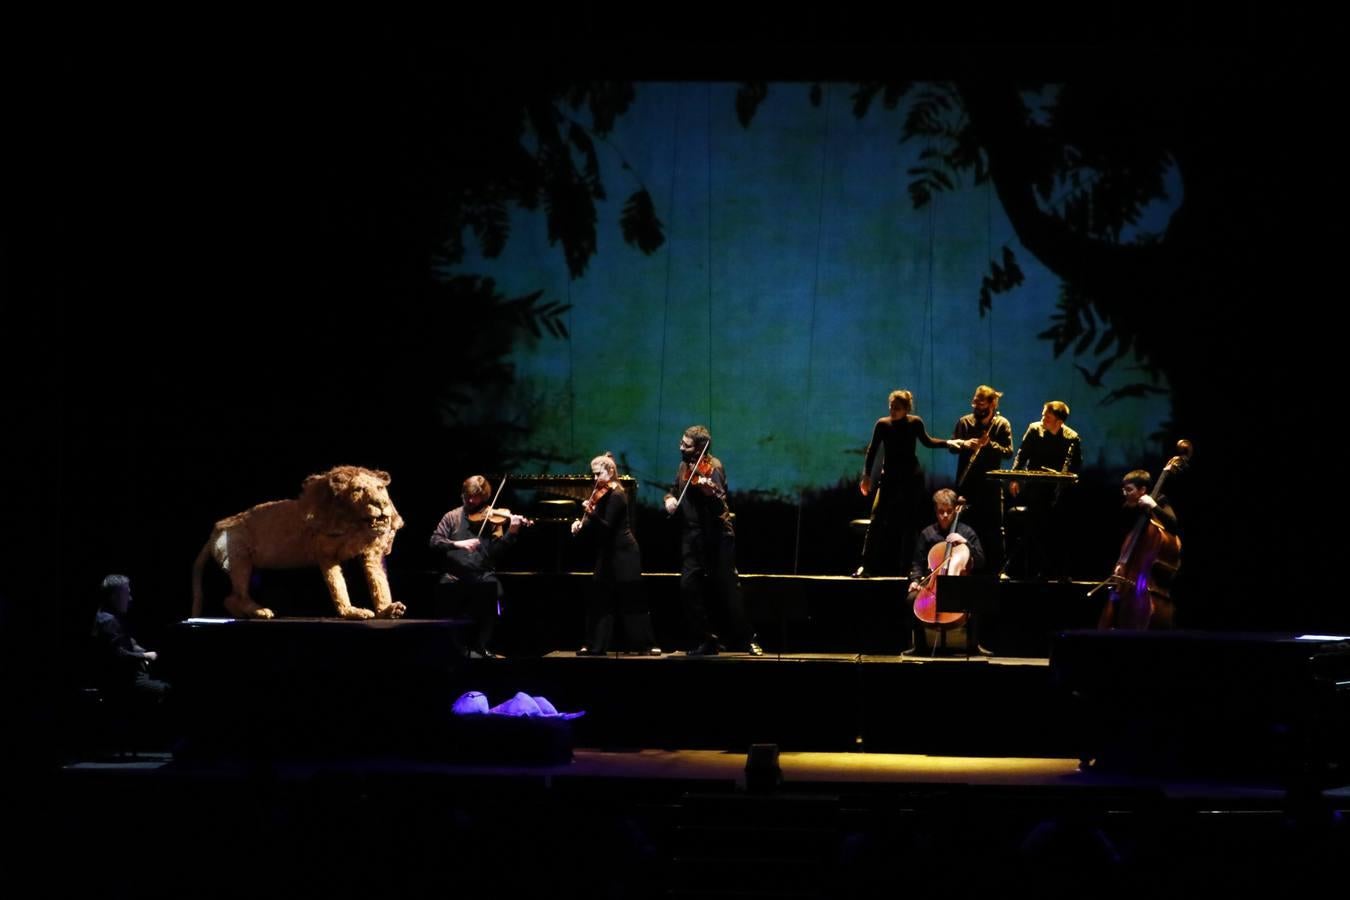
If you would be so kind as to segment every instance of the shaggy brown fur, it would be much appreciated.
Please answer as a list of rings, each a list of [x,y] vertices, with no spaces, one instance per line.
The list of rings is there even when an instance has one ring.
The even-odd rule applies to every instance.
[[[216,523],[211,535],[194,563],[192,616],[199,616],[203,607],[202,574],[207,558],[213,558],[230,576],[232,591],[225,601],[225,609],[238,618],[273,618],[272,610],[258,606],[249,595],[249,581],[253,568],[278,569],[320,566],[339,616],[352,619],[399,618],[406,612],[404,604],[393,601],[382,559],[391,551],[396,531],[404,525],[386,490],[391,478],[386,472],[341,465],[321,474],[308,476],[298,499],[263,503]],[[352,606],[339,563],[360,556],[375,607],[374,611]]]

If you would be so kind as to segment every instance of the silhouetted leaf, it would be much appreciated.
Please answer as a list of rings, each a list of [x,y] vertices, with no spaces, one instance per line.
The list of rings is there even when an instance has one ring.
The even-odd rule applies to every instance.
[[[892,83],[886,86],[883,104],[887,109],[894,110],[911,86],[911,82],[906,81],[902,82]]]
[[[1166,389],[1145,383],[1133,383],[1111,392],[1102,399],[1100,405],[1105,406],[1110,405],[1122,399],[1131,398],[1140,398],[1152,395],[1164,395],[1168,393]]]
[[[621,216],[621,226],[625,241],[637,247],[645,254],[651,254],[664,244],[663,227],[657,216],[649,193],[643,188],[631,195],[625,204]]]
[[[1083,354],[1091,345],[1096,335],[1095,327],[1088,327],[1081,336],[1075,349],[1075,355]]]
[[[598,83],[592,86],[589,92],[589,102],[594,132],[600,135],[606,135],[612,130],[615,119],[625,113],[635,98],[635,91],[632,82],[616,82],[609,81]]]
[[[574,123],[569,130],[569,140],[583,156],[585,161],[584,179],[594,198],[600,200],[605,199],[605,193],[600,174],[598,158],[594,144],[589,135],[578,125]]]
[[[881,83],[871,82],[864,82],[856,87],[852,97],[852,107],[853,115],[857,118],[863,118],[867,113],[873,100],[882,87]]]
[[[505,207],[499,202],[489,202],[471,210],[466,210],[465,224],[472,228],[479,241],[484,256],[490,258],[498,257],[503,249],[509,233],[509,216]]]
[[[561,242],[570,273],[574,278],[583,275],[596,246],[596,211],[591,193],[579,175],[569,167],[559,167],[548,180],[545,203],[550,243]]]
[[[982,317],[991,307],[993,295],[1006,292],[1023,283],[1024,276],[1011,249],[1005,245],[1002,249],[1002,264],[994,261],[990,261],[990,272],[982,278],[979,299],[979,310]]]
[[[748,82],[741,85],[736,94],[735,105],[738,120],[742,127],[749,127],[758,108],[767,95],[767,82]]]

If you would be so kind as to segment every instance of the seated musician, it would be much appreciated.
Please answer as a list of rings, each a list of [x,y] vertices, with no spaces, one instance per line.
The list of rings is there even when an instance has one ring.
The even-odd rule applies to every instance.
[[[1026,566],[1023,574],[1030,577],[1061,577],[1067,575],[1064,548],[1067,538],[1067,524],[1062,482],[1039,484],[1014,481],[1009,484],[1009,493],[1025,506],[1028,519],[1023,536],[1023,549]],[[1083,465],[1080,435],[1065,424],[1070,412],[1068,405],[1058,400],[1044,404],[1041,421],[1028,426],[1013,462],[1013,470],[1049,471],[1077,474]]]
[[[496,565],[504,552],[515,543],[518,532],[526,519],[512,514],[509,523],[496,524],[485,521],[492,494],[492,487],[483,476],[474,475],[462,482],[462,504],[444,515],[429,540],[430,547],[439,557],[445,574],[441,583],[455,585],[456,607],[454,614],[473,618],[475,630],[469,651],[470,658],[490,658],[497,656],[489,648],[496,620],[500,614],[500,601],[503,591],[495,572]]]
[[[929,574],[928,552],[935,544],[965,545],[969,552],[969,564],[965,574],[983,570],[985,557],[979,538],[974,529],[956,519],[957,496],[954,490],[944,488],[934,493],[932,497],[937,521],[922,531],[917,542],[910,571],[910,582],[907,600],[911,605],[920,591],[920,580]],[[925,643],[924,626],[917,618],[912,618],[911,646],[902,652],[901,656],[916,656]],[[989,656],[993,654],[979,644],[977,639],[975,619],[973,612],[967,620],[967,644],[982,656]]]

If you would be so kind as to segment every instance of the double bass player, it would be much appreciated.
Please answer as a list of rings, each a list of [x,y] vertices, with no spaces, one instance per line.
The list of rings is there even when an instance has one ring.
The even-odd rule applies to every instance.
[[[1161,484],[1150,494],[1151,475],[1146,470],[1136,469],[1124,475],[1121,488],[1125,509],[1131,513],[1132,527],[1123,544],[1121,554],[1107,583],[1112,586],[1097,623],[1100,629],[1121,628],[1144,629],[1172,628],[1174,621],[1174,605],[1169,593],[1180,563],[1179,523],[1176,514],[1160,493]]]

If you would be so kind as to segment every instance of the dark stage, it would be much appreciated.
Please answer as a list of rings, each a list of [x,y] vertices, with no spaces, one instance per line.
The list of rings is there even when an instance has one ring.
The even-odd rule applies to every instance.
[[[1304,546],[1344,517],[1320,483],[1338,459],[1316,436],[1335,429],[1340,355],[1321,347],[1341,277],[1315,273],[1336,163],[1317,131],[1333,118],[1300,66],[1315,55],[1248,8],[1118,2],[920,12],[569,8],[462,12],[406,28],[365,18],[262,26],[243,17],[165,30],[130,21],[14,32],[16,179],[6,375],[14,530],[0,602],[5,763],[0,802],[16,825],[0,845],[0,872],[33,896],[578,896],[583,897],[1212,896],[1275,881],[1283,894],[1319,887],[1350,842],[1350,610]],[[349,464],[387,472],[381,558],[403,620],[339,621],[318,567],[256,571],[250,586],[277,621],[224,620],[225,575],[208,566],[203,619],[189,623],[189,570],[218,522],[269,501],[298,499],[308,476]],[[932,519],[935,489],[976,487],[970,526],[989,536],[1001,508],[1014,573],[1069,572],[1073,580],[988,580],[975,608],[982,656],[953,631],[941,653],[912,655],[904,578],[855,579],[867,515],[891,516],[873,572],[908,571],[903,542]],[[685,525],[665,508],[687,427],[706,424],[722,473],[740,588],[763,655],[693,656],[679,590]],[[1158,474],[1182,438],[1194,444],[1193,464],[1166,485],[1180,542],[1176,631],[1095,632],[1101,599],[1086,596],[1143,516],[1121,507],[1128,472]],[[662,654],[577,658],[598,544],[568,531],[604,452],[627,483],[644,592]],[[466,628],[436,597],[441,557],[428,540],[474,474],[510,480],[500,502],[538,519],[496,563],[505,590],[490,659],[468,658]],[[993,388],[1013,446],[997,450],[1006,469],[1059,402],[1082,447],[1018,475],[1055,474],[1054,488],[982,491],[952,443],[980,387]],[[163,706],[133,707],[88,679],[89,634],[101,580],[126,574],[138,599],[125,622],[172,688]],[[466,691],[545,698],[581,718],[452,717],[450,706]],[[914,446],[875,456],[876,425],[899,388],[911,392]],[[372,607],[363,572],[343,563],[354,604]],[[545,497],[543,479],[584,485],[572,500]]]
[[[1062,633],[1050,659],[913,660],[855,654],[579,659],[569,655],[461,662],[446,655],[455,625],[442,622],[363,623],[285,621],[181,626],[175,645],[196,661],[180,670],[183,727],[172,752],[77,757],[55,774],[28,823],[89,847],[89,868],[51,872],[47,883],[59,890],[89,886],[102,866],[151,845],[153,880],[140,894],[232,896],[303,889],[341,897],[387,892],[430,897],[467,890],[531,890],[555,896],[727,896],[840,897],[893,889],[900,871],[910,889],[964,895],[1032,886],[1046,895],[1122,896],[1160,883],[1182,891],[1236,889],[1273,877],[1287,889],[1312,886],[1347,844],[1346,732],[1350,653],[1343,644],[1259,636]],[[470,687],[499,702],[515,691],[547,694],[561,710],[587,710],[581,719],[450,723],[449,700]],[[146,821],[134,831],[115,826],[127,807]],[[1211,674],[1208,683],[1182,677],[1185,668]]]
[[[1315,884],[1317,868],[1346,845],[1350,644],[1280,635],[1063,631],[1043,635],[1050,657],[936,657],[780,648],[766,635],[767,655],[576,657],[571,650],[484,660],[464,659],[458,620],[348,621],[286,617],[273,621],[200,620],[176,626],[164,650],[175,676],[169,728],[153,740],[66,723],[68,764],[43,778],[46,800],[29,815],[110,860],[154,846],[156,882],[145,893],[232,896],[295,887],[343,897],[393,890],[415,896],[493,889],[533,890],[560,896],[844,896],[892,888],[899,869],[913,889],[967,894],[1033,883],[1052,896],[1072,888],[1110,897],[1163,877],[1192,890],[1242,886],[1253,878],[1279,877],[1287,885]],[[797,607],[788,646],[877,641],[877,610],[892,607],[902,581],[746,579],[762,613]],[[586,715],[575,720],[453,717],[449,705],[468,690],[482,691],[494,705],[521,691]],[[578,610],[577,577],[514,575],[507,579],[516,602]],[[111,812],[133,806],[148,820],[144,830],[118,831]],[[94,878],[94,869],[56,872],[49,883],[73,890]],[[812,633],[819,609],[832,609],[849,627]],[[208,874],[202,865],[214,852],[230,856],[229,865]],[[1033,587],[1005,584],[1010,597]]]

